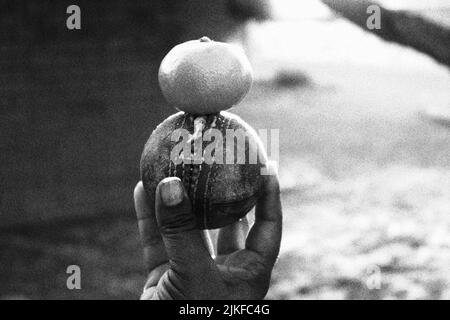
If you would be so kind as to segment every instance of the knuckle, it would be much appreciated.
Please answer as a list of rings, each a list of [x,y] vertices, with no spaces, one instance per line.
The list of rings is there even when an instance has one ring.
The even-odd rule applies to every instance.
[[[174,234],[182,232],[189,231],[196,229],[197,223],[196,225],[195,217],[190,212],[182,211],[175,214],[171,213],[166,215],[160,219],[160,232],[166,234]]]

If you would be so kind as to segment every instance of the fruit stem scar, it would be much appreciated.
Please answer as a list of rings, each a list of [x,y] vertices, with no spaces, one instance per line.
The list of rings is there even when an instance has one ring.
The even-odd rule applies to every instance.
[[[210,42],[213,41],[209,38],[205,36],[203,36],[200,40],[200,42]]]
[[[200,117],[196,117],[194,121],[194,132],[190,139],[191,142],[199,139],[202,137],[202,133],[205,127],[206,123],[207,122],[205,117],[203,116],[198,116]]]

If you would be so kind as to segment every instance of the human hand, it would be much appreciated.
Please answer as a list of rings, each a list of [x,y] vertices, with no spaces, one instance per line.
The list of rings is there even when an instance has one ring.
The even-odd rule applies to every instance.
[[[274,175],[264,176],[265,182],[255,210],[255,222],[247,236],[248,226],[245,219],[220,230],[217,243],[217,257],[213,259],[202,237],[202,231],[198,229],[188,196],[178,178],[172,177],[162,180],[157,187],[154,208],[147,198],[142,182],[138,183],[134,191],[134,196],[140,234],[144,249],[144,258],[149,274],[141,299],[155,299],[159,300],[174,299],[263,299],[268,291],[272,269],[279,253],[282,227],[282,213],[280,200],[278,178]]]

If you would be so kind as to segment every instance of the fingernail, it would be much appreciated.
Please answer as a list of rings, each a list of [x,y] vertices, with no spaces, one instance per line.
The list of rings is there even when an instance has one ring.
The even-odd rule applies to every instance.
[[[163,180],[163,181],[160,187],[160,193],[162,201],[165,206],[170,207],[175,206],[179,204],[183,201],[184,193],[183,187],[179,178],[174,177],[170,177]]]

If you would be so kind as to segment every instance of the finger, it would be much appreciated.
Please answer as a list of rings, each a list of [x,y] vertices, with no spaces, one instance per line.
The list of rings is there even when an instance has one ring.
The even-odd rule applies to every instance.
[[[224,227],[220,229],[218,236],[217,245],[217,255],[226,255],[232,253],[245,247],[245,240],[247,236],[249,228],[248,221],[246,217],[237,222],[233,224]]]
[[[138,222],[138,226],[141,240],[144,250],[144,262],[149,272],[156,267],[168,261],[168,259],[160,233],[157,225],[156,218],[154,214],[154,210],[151,210],[150,204],[142,183],[141,180],[136,186],[134,190],[134,196],[135,206]]]
[[[262,193],[257,202],[255,213],[255,222],[250,232],[246,242],[246,248],[256,252],[262,256],[268,264],[273,265],[278,255],[280,247],[282,228],[282,212],[280,198],[280,192],[278,179],[276,175],[264,175],[264,180]]]
[[[140,300],[154,300],[156,296],[156,289],[155,287],[151,287],[149,288],[144,290],[140,298]]]
[[[211,236],[211,235],[209,232],[209,230],[202,230],[201,235],[206,247],[207,248],[210,255],[213,259],[215,258],[216,254],[213,242]]]
[[[157,285],[160,279],[165,272],[169,269],[169,263],[165,263],[155,268],[150,272],[145,285],[144,287],[144,291],[148,289]]]
[[[200,231],[197,227],[196,217],[193,213],[190,201],[184,189],[180,179],[175,177],[170,177],[162,180],[157,187],[155,196],[156,200],[156,218],[170,262],[171,270],[182,279],[195,280],[199,280],[207,276],[215,267],[214,263],[206,247]]]

